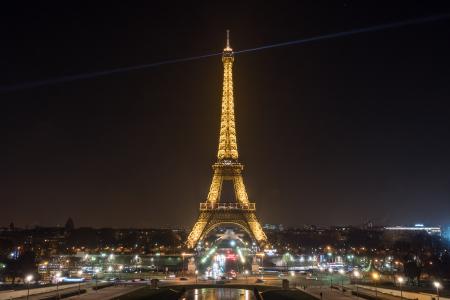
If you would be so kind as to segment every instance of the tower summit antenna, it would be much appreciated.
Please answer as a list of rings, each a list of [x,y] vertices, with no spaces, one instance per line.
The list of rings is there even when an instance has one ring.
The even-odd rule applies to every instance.
[[[226,45],[226,49],[225,47],[224,51],[232,51],[232,47],[231,49],[230,44],[229,34],[230,30],[226,30],[227,34]]]

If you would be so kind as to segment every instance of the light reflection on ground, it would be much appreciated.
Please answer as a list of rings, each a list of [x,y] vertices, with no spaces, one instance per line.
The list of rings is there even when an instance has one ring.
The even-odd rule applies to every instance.
[[[214,300],[218,299],[229,300],[254,300],[255,298],[252,291],[243,289],[223,288],[204,288],[200,289],[194,289],[187,292],[187,296],[182,299],[189,300]]]

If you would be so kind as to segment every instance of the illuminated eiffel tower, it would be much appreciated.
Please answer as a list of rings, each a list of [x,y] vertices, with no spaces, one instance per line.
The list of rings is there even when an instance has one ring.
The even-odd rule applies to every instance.
[[[188,237],[187,244],[188,248],[193,248],[212,230],[219,226],[232,224],[238,226],[249,234],[251,238],[261,246],[267,243],[267,238],[255,214],[255,203],[249,201],[242,175],[243,165],[238,162],[238,154],[235,123],[233,91],[232,68],[234,57],[232,49],[229,42],[229,31],[227,31],[227,42],[226,47],[223,52],[222,59],[224,67],[224,75],[221,114],[220,136],[217,157],[217,161],[212,167],[214,171],[211,185],[207,198],[205,202],[200,203],[200,211],[198,219]],[[220,202],[220,199],[223,181],[232,181],[237,201],[232,203]]]

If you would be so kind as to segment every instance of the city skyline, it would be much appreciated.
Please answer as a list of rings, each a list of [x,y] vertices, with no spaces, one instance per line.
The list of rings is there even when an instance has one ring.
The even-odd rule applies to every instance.
[[[423,223],[433,225],[449,223],[450,200],[449,117],[449,42],[444,36],[450,24],[449,19],[302,45],[235,55],[235,98],[239,151],[246,164],[246,186],[252,201],[258,202],[258,215],[262,223],[337,225],[360,225],[368,221],[389,225]],[[218,140],[222,73],[219,57],[211,58],[39,88],[2,93],[5,105],[1,113],[3,146],[0,152],[0,171],[2,208],[0,216],[6,227],[11,221],[19,226],[63,224],[70,215],[78,226],[111,227],[191,227],[197,215],[198,202],[205,201]],[[1,85],[109,68],[219,52],[222,48],[226,28],[231,30],[233,47],[236,51],[264,44],[309,37],[441,13],[442,8],[411,5],[407,12],[393,6],[389,12],[374,4],[362,6],[344,0],[324,11],[315,5],[297,4],[299,13],[288,10],[270,17],[273,25],[268,26],[258,13],[270,11],[265,5],[256,13],[241,5],[234,11],[235,19],[217,13],[194,21],[186,15],[215,11],[215,7],[205,7],[203,12],[174,10],[168,19],[162,13],[150,20],[136,7],[112,6],[100,23],[95,12],[76,17],[73,11],[82,12],[81,6],[55,16],[49,11],[43,20],[33,14],[25,15],[23,23],[9,23],[8,46],[2,49],[7,72],[1,76]],[[323,17],[322,21],[307,18],[309,14]],[[9,18],[19,15],[18,8],[13,8]],[[126,27],[115,15],[126,16]],[[56,28],[55,22],[67,25]]]

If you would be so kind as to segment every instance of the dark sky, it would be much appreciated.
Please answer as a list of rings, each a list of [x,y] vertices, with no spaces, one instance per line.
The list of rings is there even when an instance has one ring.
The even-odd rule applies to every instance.
[[[240,159],[245,165],[245,180],[250,199],[256,203],[261,223],[280,223],[296,226],[303,224],[361,224],[371,219],[379,224],[450,223],[450,24],[447,20],[237,55],[234,64],[235,98]],[[0,94],[0,227],[15,221],[16,226],[63,224],[70,215],[78,226],[191,227],[197,216],[198,204],[206,198],[217,150],[222,76],[222,64],[219,56],[119,74]],[[172,1],[166,8],[147,0],[145,6],[129,1],[86,3],[64,1],[63,5],[31,6],[25,2],[16,2],[16,7],[1,7],[0,86],[218,52],[224,48],[226,29],[231,29],[231,46],[237,50],[442,13],[450,10],[434,1],[275,1],[271,5],[260,2],[244,5],[227,1],[181,6]]]

